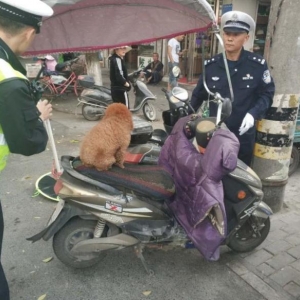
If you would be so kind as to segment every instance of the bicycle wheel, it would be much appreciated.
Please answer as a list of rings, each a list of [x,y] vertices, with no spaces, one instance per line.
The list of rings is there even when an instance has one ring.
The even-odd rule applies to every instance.
[[[44,91],[42,95],[42,99],[46,99],[51,102],[55,97],[55,93],[52,87],[46,83],[41,81],[40,84],[41,82],[41,87],[42,87]]]

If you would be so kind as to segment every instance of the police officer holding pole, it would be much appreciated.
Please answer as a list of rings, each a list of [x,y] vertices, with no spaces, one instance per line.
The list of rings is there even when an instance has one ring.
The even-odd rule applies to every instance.
[[[221,24],[223,28],[223,39],[227,61],[231,78],[234,97],[234,101],[232,104],[232,114],[226,121],[227,127],[236,135],[240,142],[239,158],[249,166],[252,158],[255,139],[255,120],[261,119],[272,104],[275,88],[274,83],[265,60],[262,56],[245,50],[243,46],[248,41],[250,32],[254,32],[255,27],[255,23],[252,17],[245,13],[238,11],[231,11],[224,14],[221,18]],[[228,84],[224,61],[221,53],[205,62],[205,73],[207,86],[213,92],[219,92],[224,97],[230,97],[230,89]],[[198,83],[192,94],[191,105],[196,110],[202,105],[203,101],[209,99],[203,84],[203,78],[200,76]],[[217,105],[210,101],[209,106],[210,116],[216,116],[217,112]]]
[[[10,152],[28,156],[39,153],[45,150],[48,139],[47,133],[42,122],[48,120],[51,114],[52,106],[46,100],[37,102],[34,95],[35,94],[26,76],[26,72],[17,57],[27,50],[34,38],[40,31],[42,23],[42,17],[51,16],[53,12],[52,8],[39,0],[32,0],[28,1],[20,0],[0,0],[0,175],[5,167],[7,158]],[[0,300],[9,300],[9,290],[6,278],[1,263],[1,252],[4,226],[2,209],[0,203]]]

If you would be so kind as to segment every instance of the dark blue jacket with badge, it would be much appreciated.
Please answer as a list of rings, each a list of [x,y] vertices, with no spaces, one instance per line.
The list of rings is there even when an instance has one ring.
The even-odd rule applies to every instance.
[[[250,113],[256,120],[263,118],[267,110],[272,104],[275,88],[274,83],[265,60],[262,56],[256,54],[242,49],[240,58],[230,70],[234,96],[233,108],[231,116],[227,119],[226,124],[230,130],[236,131],[241,125],[246,113]],[[205,62],[206,68],[206,82],[209,89],[213,92],[219,92],[222,97],[230,97],[230,93],[223,57],[221,53],[210,59]],[[192,94],[191,105],[196,111],[205,100],[209,99],[203,84],[202,74],[197,85]],[[217,112],[217,104],[210,102],[209,107],[211,116],[216,116]]]

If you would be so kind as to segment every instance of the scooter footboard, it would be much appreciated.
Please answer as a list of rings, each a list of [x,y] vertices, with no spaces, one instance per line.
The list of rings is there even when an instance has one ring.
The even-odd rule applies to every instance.
[[[56,212],[59,208],[59,204],[58,204],[49,221],[46,228],[37,234],[29,238],[26,239],[33,242],[33,243],[41,239],[42,238],[46,241],[47,241],[56,233],[72,218],[76,216],[85,215],[84,211],[80,209],[70,205],[66,203],[64,203],[62,208],[57,216],[55,216]]]

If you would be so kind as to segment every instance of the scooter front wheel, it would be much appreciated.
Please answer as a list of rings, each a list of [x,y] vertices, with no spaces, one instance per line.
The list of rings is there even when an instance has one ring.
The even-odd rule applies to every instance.
[[[87,103],[82,105],[82,114],[86,120],[91,121],[95,121],[100,120],[103,116],[105,112],[105,109],[101,107],[97,107],[94,103],[91,102],[91,104]]]
[[[143,113],[146,119],[150,121],[154,121],[156,118],[156,110],[153,104],[147,101],[143,106]]]
[[[265,240],[269,233],[270,229],[270,219],[269,217],[265,219],[257,218],[251,216],[244,224],[231,238],[228,244],[228,247],[237,252],[249,252],[253,250],[261,244]]]
[[[78,243],[85,240],[92,239],[97,221],[85,220],[79,218],[75,218],[65,224],[64,227],[55,234],[53,238],[53,249],[56,256],[61,262],[70,267],[75,268],[87,268],[92,266],[100,262],[104,258],[106,254],[102,252],[98,253],[84,253],[76,255],[71,253],[71,249]]]

